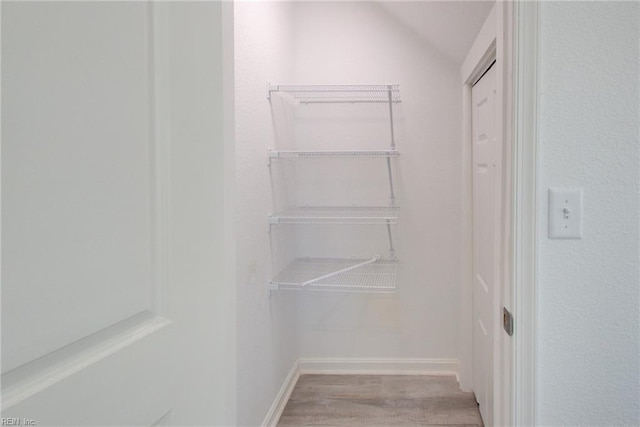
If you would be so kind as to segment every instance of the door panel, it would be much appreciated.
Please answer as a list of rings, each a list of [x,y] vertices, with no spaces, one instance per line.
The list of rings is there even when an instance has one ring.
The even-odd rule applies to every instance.
[[[161,310],[164,267],[160,265],[163,226],[158,222],[161,197],[157,177],[162,171],[154,154],[159,151],[154,139],[152,14],[149,3],[38,2],[2,4],[2,140],[2,231],[2,417],[26,417],[41,425],[150,425],[171,410],[170,322]]]
[[[36,3],[31,6],[6,4],[3,11],[3,35],[8,38],[3,50],[3,99],[10,108],[3,109],[4,119],[3,171],[4,179],[3,241],[9,250],[4,253],[2,317],[2,373],[150,308],[150,223],[149,88],[147,14],[144,5],[131,5],[105,17],[114,8],[102,6],[52,4],[48,6]]]
[[[164,414],[170,411],[175,400],[175,391],[170,387],[174,380],[167,375],[175,369],[174,361],[169,356],[167,344],[171,338],[171,326],[167,320],[149,313],[144,313],[54,352],[3,375],[3,405],[2,416],[6,418],[24,418],[34,420],[38,425],[111,426],[141,426],[150,425]]]
[[[495,331],[495,314],[497,309],[494,300],[496,293],[496,255],[497,243],[496,239],[497,221],[496,212],[497,172],[497,142],[495,126],[495,96],[496,92],[495,69],[491,67],[472,89],[472,138],[473,190],[473,360],[473,387],[485,425],[493,425],[493,343]]]

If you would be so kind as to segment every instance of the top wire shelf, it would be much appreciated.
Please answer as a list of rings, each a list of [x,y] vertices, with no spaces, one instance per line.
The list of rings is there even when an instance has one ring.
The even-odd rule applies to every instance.
[[[399,85],[395,84],[391,85],[275,85],[267,83],[267,98],[271,99],[272,93],[276,92],[286,94],[298,102],[304,104],[329,103],[400,103]]]

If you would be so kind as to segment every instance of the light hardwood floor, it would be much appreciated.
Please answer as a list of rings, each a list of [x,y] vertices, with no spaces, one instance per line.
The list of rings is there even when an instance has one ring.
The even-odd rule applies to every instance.
[[[297,383],[278,423],[278,427],[323,426],[376,427],[415,426],[482,426],[482,421],[473,394],[460,391],[455,377],[451,376],[341,375],[302,375]]]

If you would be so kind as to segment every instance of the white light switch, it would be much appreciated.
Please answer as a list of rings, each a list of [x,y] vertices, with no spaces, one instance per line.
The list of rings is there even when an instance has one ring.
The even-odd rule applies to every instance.
[[[549,224],[548,237],[551,239],[580,239],[582,236],[582,189],[555,189],[551,188],[548,193],[549,217]]]

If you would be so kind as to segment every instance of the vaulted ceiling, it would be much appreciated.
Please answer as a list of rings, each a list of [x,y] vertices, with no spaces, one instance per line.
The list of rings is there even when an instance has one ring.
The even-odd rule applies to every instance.
[[[381,1],[377,3],[399,21],[413,31],[420,37],[434,46],[455,61],[461,64],[490,12],[495,2],[486,0],[464,1],[450,0],[448,1]]]

